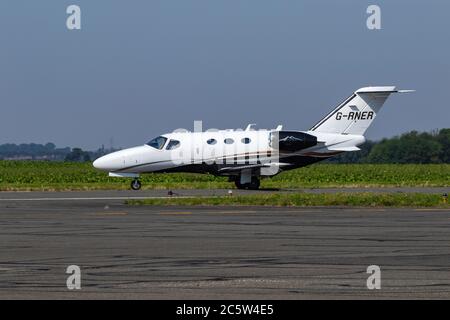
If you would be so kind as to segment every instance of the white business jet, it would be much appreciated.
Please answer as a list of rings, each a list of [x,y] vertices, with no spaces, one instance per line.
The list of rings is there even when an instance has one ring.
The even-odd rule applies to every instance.
[[[255,130],[253,123],[244,130],[208,130],[204,132],[191,132],[180,130],[158,136],[144,145],[107,154],[94,161],[94,167],[108,172],[110,176],[132,178],[131,187],[135,191],[142,187],[138,176],[143,173],[158,172],[162,173],[179,172],[207,173],[215,175],[227,176],[240,189],[258,189],[261,178],[273,176],[281,172],[301,167],[323,160],[341,153],[360,150],[358,146],[365,142],[364,134],[391,93],[410,92],[414,90],[397,90],[391,85],[381,87],[365,87],[356,91],[310,129],[306,131],[284,131],[281,126],[271,130]]]

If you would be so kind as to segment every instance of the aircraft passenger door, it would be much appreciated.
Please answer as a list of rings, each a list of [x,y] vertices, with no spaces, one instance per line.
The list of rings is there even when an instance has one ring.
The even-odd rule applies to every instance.
[[[201,164],[203,161],[203,136],[202,132],[197,132],[192,134],[191,145],[191,163],[194,164]]]

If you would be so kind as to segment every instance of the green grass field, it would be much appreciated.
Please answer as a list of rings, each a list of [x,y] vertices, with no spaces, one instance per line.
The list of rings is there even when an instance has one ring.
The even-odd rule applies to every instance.
[[[275,177],[262,180],[261,188],[289,188],[354,187],[434,186],[450,186],[450,164],[434,165],[380,165],[358,164],[347,165],[343,164],[317,164],[311,166],[281,173]],[[0,161],[0,191],[12,190],[85,190],[108,189],[128,189],[130,179],[114,178],[107,177],[107,173],[94,169],[90,163],[45,162],[41,161]],[[191,174],[147,174],[142,176],[143,189],[174,189],[203,188],[234,188],[234,184],[227,181],[227,177],[215,177],[211,175]]]
[[[190,206],[203,205],[232,205],[247,206],[251,205],[260,206],[287,206],[291,207],[322,206],[347,206],[370,207],[435,207],[450,208],[449,204],[445,203],[441,195],[433,194],[405,193],[346,193],[324,194],[296,193],[272,194],[261,194],[242,196],[224,196],[173,198],[157,198],[141,200],[127,200],[126,203],[130,205],[186,205]]]

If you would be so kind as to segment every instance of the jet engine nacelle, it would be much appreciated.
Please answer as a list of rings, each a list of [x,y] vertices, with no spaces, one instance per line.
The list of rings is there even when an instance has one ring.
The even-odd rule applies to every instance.
[[[280,151],[281,152],[294,152],[311,147],[317,145],[317,137],[303,132],[295,131],[272,131],[270,137],[271,147]]]

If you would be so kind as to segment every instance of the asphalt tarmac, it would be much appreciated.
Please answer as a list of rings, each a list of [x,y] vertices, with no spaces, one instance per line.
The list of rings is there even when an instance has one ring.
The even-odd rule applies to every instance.
[[[136,207],[124,205],[123,199],[131,197],[166,197],[167,190],[134,192],[120,191],[79,192],[0,192],[0,299],[83,299],[88,298],[105,299],[305,299],[450,298],[450,210],[443,209],[329,208],[227,207]],[[69,290],[66,285],[68,265],[78,265],[81,269],[81,290]],[[369,265],[378,265],[381,270],[381,289],[369,290],[366,285]],[[199,190],[179,191],[180,196],[215,194],[226,194],[227,190]],[[446,192],[445,188],[432,190],[437,193]]]
[[[62,191],[54,192],[4,192],[0,192],[0,201],[10,201],[14,200],[31,201],[58,201],[69,200],[67,201],[77,200],[81,201],[88,200],[113,200],[136,199],[142,199],[154,197],[168,197],[168,190],[161,189],[159,190],[138,190],[140,191],[126,190],[73,191],[67,192]],[[227,195],[230,190],[235,195],[261,194],[277,192],[278,193],[335,193],[339,192],[350,193],[363,192],[386,193],[430,193],[439,194],[450,193],[450,188],[442,187],[392,187],[388,188],[319,188],[315,189],[311,188],[297,189],[271,189],[249,190],[227,189],[191,189],[171,190],[174,196],[184,197],[201,196],[220,196]]]

